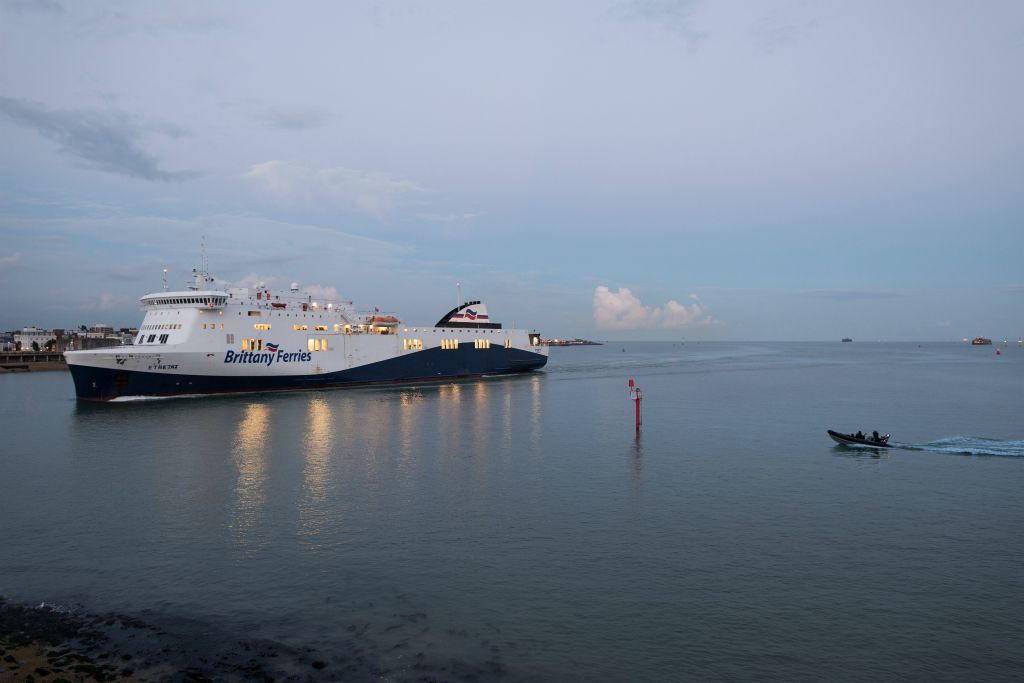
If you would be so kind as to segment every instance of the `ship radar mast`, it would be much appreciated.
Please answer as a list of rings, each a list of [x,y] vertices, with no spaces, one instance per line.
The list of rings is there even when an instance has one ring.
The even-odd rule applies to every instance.
[[[209,274],[208,261],[205,245],[205,234],[201,239],[201,261],[199,269],[193,267],[192,274],[192,281],[185,284],[190,291],[197,291],[201,289],[211,289],[215,279]]]

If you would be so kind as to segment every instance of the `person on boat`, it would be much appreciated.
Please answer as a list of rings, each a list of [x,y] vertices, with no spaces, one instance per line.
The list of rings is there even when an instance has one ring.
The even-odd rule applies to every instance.
[[[879,433],[876,429],[873,432],[872,438],[871,440],[876,443],[881,441]]]
[[[864,439],[864,435],[859,429],[854,436],[858,439]]]

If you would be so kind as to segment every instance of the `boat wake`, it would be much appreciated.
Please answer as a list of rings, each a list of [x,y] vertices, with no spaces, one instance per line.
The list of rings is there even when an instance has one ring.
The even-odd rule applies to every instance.
[[[997,440],[978,437],[954,436],[920,444],[892,444],[904,449],[936,452],[952,454],[1011,457],[1024,457],[1024,440]]]

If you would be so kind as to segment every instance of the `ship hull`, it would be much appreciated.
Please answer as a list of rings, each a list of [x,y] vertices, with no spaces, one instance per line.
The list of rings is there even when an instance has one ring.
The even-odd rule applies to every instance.
[[[227,374],[151,371],[133,369],[124,365],[92,364],[75,363],[69,357],[69,366],[78,399],[99,402],[133,398],[161,398],[179,396],[342,388],[376,385],[410,384],[464,379],[489,375],[504,375],[526,372],[542,368],[547,362],[547,355],[515,348],[494,348],[482,350],[463,345],[457,350],[429,349],[341,370],[290,374]],[[173,364],[173,355],[165,354],[163,364]]]

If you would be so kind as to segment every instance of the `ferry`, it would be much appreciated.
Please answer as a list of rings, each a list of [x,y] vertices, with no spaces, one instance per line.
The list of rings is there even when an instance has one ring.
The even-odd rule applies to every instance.
[[[121,401],[166,397],[434,382],[534,371],[545,366],[549,353],[537,332],[505,328],[491,319],[485,303],[470,300],[453,308],[433,326],[409,326],[386,312],[358,312],[351,302],[322,300],[293,283],[288,291],[273,291],[263,286],[218,288],[206,271],[195,270],[186,290],[150,293],[140,298],[145,315],[132,345],[65,352],[78,399],[86,401]]]

